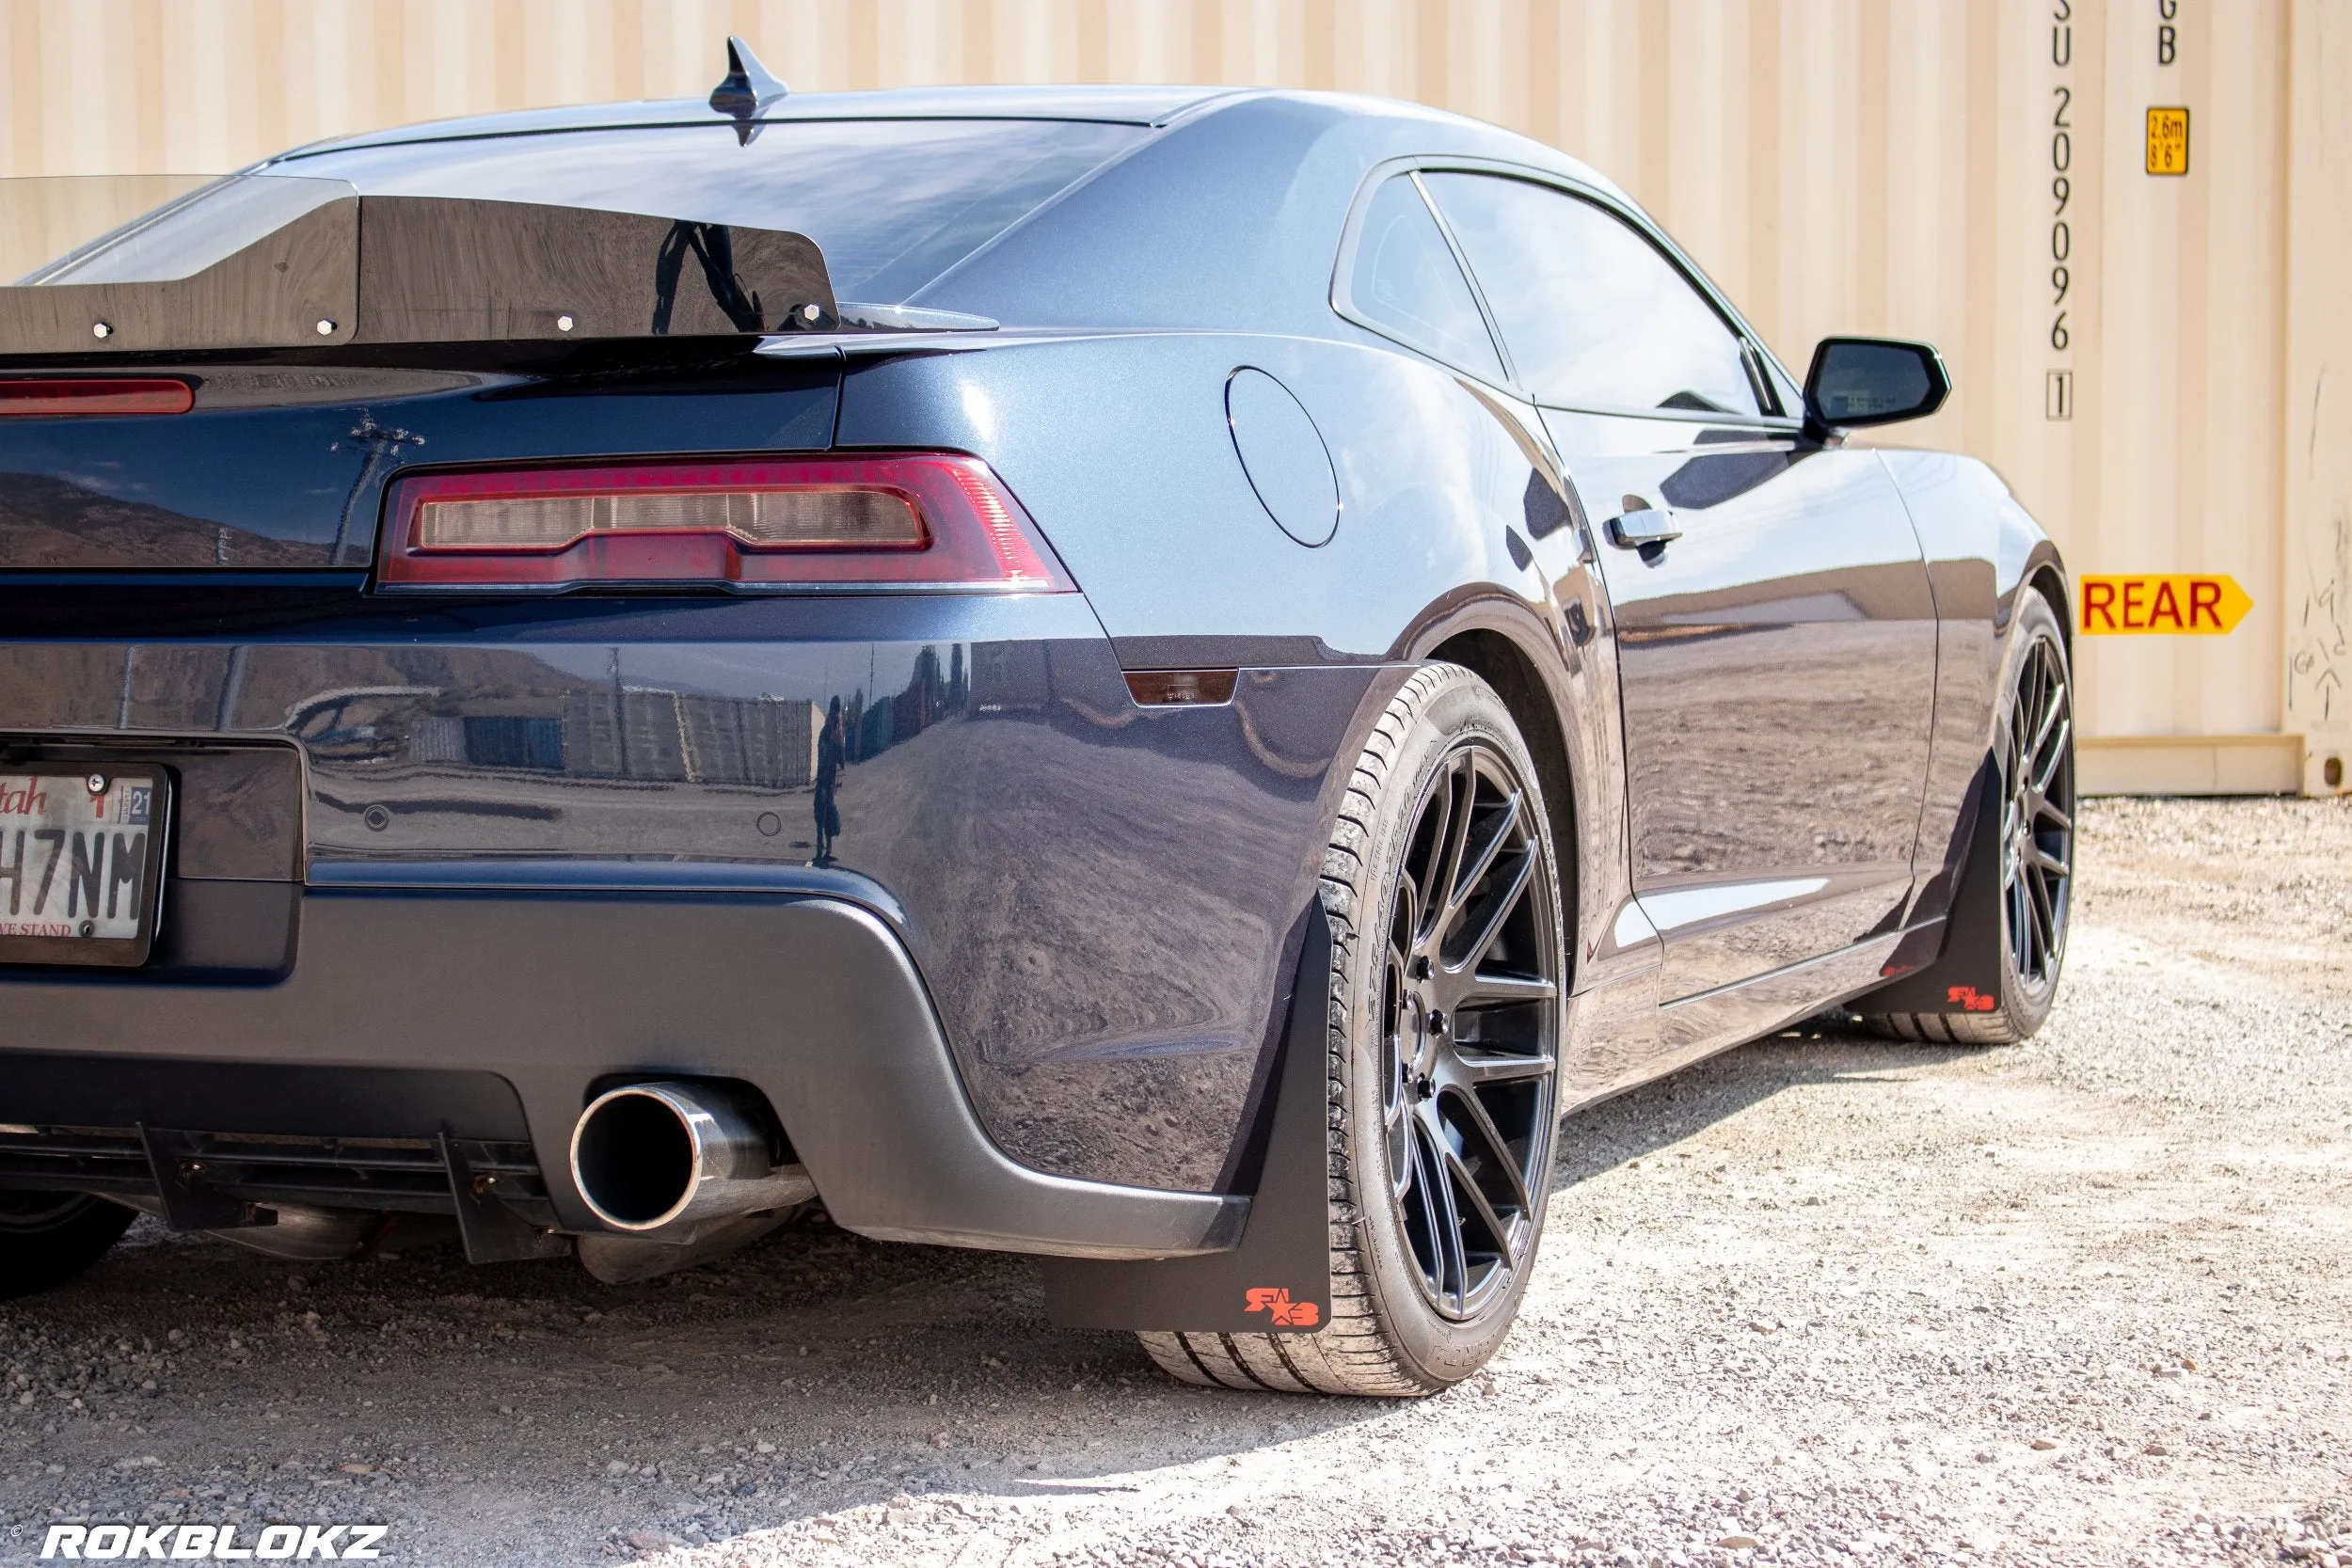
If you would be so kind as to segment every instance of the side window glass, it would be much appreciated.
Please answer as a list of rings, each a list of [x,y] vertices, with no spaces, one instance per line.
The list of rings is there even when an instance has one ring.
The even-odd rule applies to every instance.
[[[1391,337],[1491,380],[1502,380],[1502,369],[1484,319],[1453,252],[1411,177],[1400,176],[1388,180],[1374,196],[1360,228],[1347,293],[1357,314]]]
[[[1760,411],[1738,338],[1711,305],[1644,235],[1601,207],[1544,185],[1510,178],[1461,173],[1433,173],[1423,176],[1478,278],[1522,383],[1539,403],[1578,406],[1655,408],[1753,415]]]

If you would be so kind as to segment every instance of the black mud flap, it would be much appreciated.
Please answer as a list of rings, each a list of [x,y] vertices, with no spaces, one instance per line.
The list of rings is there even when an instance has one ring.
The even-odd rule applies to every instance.
[[[1899,946],[1890,968],[1916,960],[1909,951],[1912,938],[1941,930],[1941,948],[1921,967],[1845,1005],[1858,1012],[1872,1014],[1944,1014],[1994,1011],[2000,1005],[2006,958],[2001,905],[2002,791],[1997,768],[1989,755],[1981,766],[1971,793],[1966,829],[1968,848],[1941,926],[1918,927]]]
[[[1327,1322],[1331,1308],[1327,1075],[1330,953],[1329,929],[1319,907],[1311,911],[1292,998],[1257,1184],[1240,1243],[1230,1252],[1144,1261],[1052,1258],[1042,1260],[1049,1318],[1062,1327],[1217,1333],[1312,1332]]]

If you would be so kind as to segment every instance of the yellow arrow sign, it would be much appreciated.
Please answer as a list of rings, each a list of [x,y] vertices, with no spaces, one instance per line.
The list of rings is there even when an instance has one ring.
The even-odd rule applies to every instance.
[[[2082,576],[2079,630],[2086,635],[2227,635],[2253,606],[2250,598],[2231,576],[2192,574],[2123,574]]]

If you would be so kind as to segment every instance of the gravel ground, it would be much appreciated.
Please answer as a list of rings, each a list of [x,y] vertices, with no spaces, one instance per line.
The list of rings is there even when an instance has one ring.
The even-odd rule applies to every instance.
[[[376,1521],[390,1526],[386,1560],[418,1565],[592,1563],[664,1554],[665,1568],[771,1563],[1949,1562],[2352,1561],[2352,807],[2343,803],[2104,801],[2086,808],[2078,917],[2064,994],[2044,1034],[2020,1050],[1897,1048],[1829,1023],[1743,1049],[1572,1119],[1547,1244],[1519,1326],[1487,1377],[1433,1401],[1389,1404],[1196,1391],[1160,1380],[1126,1338],[1046,1326],[1033,1266],[1017,1259],[867,1243],[816,1223],[790,1227],[737,1258],[655,1284],[605,1289],[566,1264],[470,1269],[428,1233],[369,1263],[297,1268],[142,1226],[83,1283],[0,1309],[0,1560],[31,1560],[54,1519],[267,1521]]]

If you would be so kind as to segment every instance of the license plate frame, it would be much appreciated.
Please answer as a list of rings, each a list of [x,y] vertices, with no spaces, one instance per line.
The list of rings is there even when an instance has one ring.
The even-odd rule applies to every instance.
[[[166,768],[152,764],[91,763],[77,768],[52,762],[0,768],[0,965],[135,968],[150,960],[163,911],[163,888],[171,817],[170,780]],[[99,927],[118,925],[125,881],[135,891],[135,925],[129,934],[102,934]],[[21,926],[63,926],[65,932],[24,931]],[[87,784],[94,775],[106,781],[103,795],[93,795]],[[114,898],[117,916],[103,917],[101,904]],[[136,820],[140,790],[145,790],[145,821]]]

